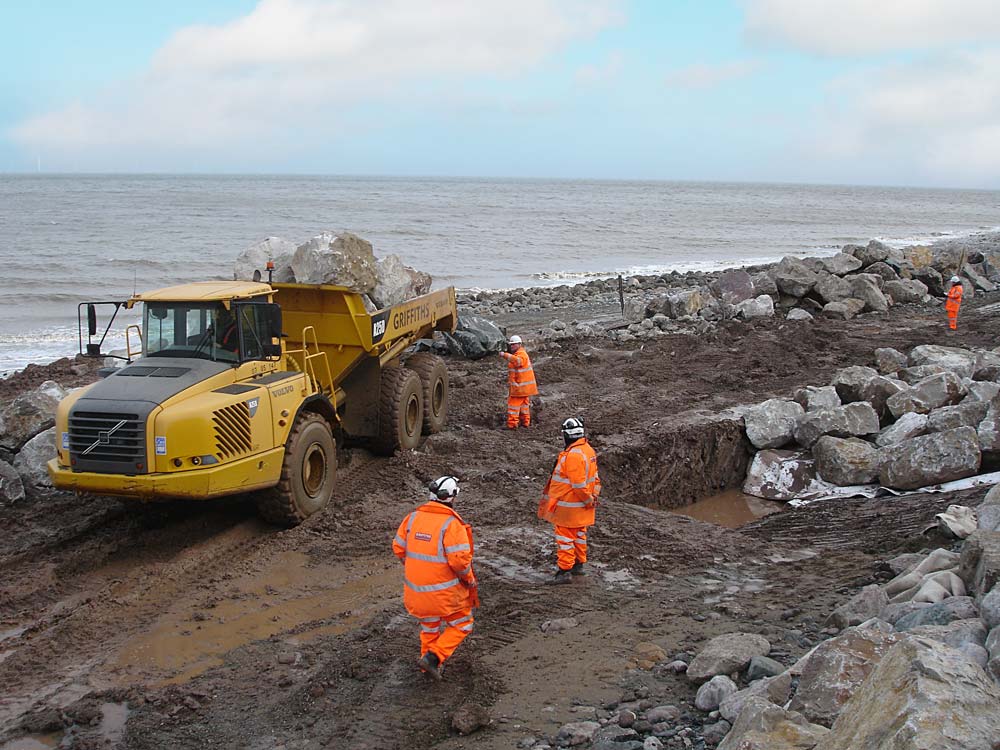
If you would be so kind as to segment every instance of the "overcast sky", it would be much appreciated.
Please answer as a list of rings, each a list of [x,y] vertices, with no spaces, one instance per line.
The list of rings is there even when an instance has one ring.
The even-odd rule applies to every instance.
[[[1000,17],[995,0],[418,0],[157,0],[55,0],[43,3],[5,3],[0,13],[0,171],[195,172],[567,177],[817,182],[1000,188]]]

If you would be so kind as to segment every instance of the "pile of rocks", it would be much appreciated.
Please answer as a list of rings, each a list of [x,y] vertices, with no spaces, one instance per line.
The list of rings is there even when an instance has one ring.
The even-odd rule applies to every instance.
[[[47,462],[56,456],[55,413],[59,402],[67,395],[67,391],[54,381],[46,381],[36,388],[21,394],[0,409],[0,504],[11,504],[24,499],[26,495],[44,491],[51,488],[46,466]]]
[[[890,348],[876,349],[874,367],[855,366],[838,371],[829,386],[799,388],[791,399],[773,398],[744,411],[747,439],[758,451],[751,462],[744,487],[746,493],[774,500],[790,500],[818,486],[817,480],[840,487],[875,484],[899,490],[914,489],[976,475],[984,462],[995,462],[1000,456],[1000,352],[922,344],[907,355]]]
[[[266,268],[268,262],[274,263],[272,281],[283,283],[328,284],[346,286],[364,295],[372,310],[385,308],[428,292],[433,281],[430,275],[404,265],[398,256],[392,254],[377,260],[370,242],[348,232],[341,233],[323,232],[298,245],[280,237],[269,237],[243,250],[234,263],[234,280],[253,280],[255,273],[265,280],[269,277]]]
[[[721,750],[866,750],[877,747],[938,748],[945,750],[993,750],[1000,735],[1000,530],[1000,488],[995,488],[979,508],[980,526],[957,552],[944,549],[902,555],[885,564],[897,576],[884,585],[870,584],[829,615],[820,640],[795,662],[761,635],[736,631],[710,639],[693,658],[686,654],[653,669],[656,676],[683,674],[697,690],[693,704],[659,705],[644,688],[589,718],[562,726],[553,738],[527,738],[518,746],[542,750],[560,746],[603,750],[648,750],[717,747]]]

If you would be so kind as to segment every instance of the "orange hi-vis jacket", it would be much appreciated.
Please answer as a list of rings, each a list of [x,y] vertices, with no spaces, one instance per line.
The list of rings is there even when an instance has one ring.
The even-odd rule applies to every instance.
[[[964,290],[962,284],[960,283],[951,287],[948,292],[945,307],[947,311],[957,313],[961,304]]]
[[[580,438],[560,453],[551,477],[546,485],[538,512],[539,517],[558,526],[573,528],[587,527],[595,524],[595,509],[601,490],[601,482],[598,473],[596,454],[585,438]]]
[[[512,354],[507,352],[501,352],[502,356],[507,360],[508,370],[509,395],[513,397],[526,397],[537,395],[538,391],[532,366],[527,351],[522,347]]]
[[[420,506],[402,521],[393,542],[393,553],[404,562],[404,604],[412,616],[420,617],[448,615],[465,607],[479,606],[475,588],[470,588],[476,582],[472,566],[474,548],[472,530],[453,509],[444,504],[432,501]]]

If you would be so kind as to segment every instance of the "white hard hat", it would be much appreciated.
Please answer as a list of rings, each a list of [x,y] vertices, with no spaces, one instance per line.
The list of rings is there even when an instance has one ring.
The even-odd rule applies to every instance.
[[[449,475],[447,476],[442,476],[430,483],[428,488],[432,499],[443,500],[447,501],[457,496],[460,491],[458,478],[454,476]]]
[[[960,283],[960,278],[956,275],[957,276],[952,276],[949,283],[956,284]]]
[[[520,336],[516,335],[512,335],[508,340],[508,344],[522,344],[522,340]]]
[[[584,437],[584,424],[582,418],[569,418],[564,420],[561,426],[561,429],[564,436],[571,439],[579,439]]]

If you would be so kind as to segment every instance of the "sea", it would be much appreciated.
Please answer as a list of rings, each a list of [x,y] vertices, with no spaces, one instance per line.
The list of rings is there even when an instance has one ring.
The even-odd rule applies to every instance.
[[[87,301],[125,300],[134,292],[196,280],[232,278],[233,259],[245,247],[269,235],[300,243],[324,230],[349,230],[373,242],[376,257],[397,254],[406,264],[433,274],[435,288],[449,285],[468,290],[580,283],[590,278],[682,270],[703,270],[773,261],[787,255],[820,255],[834,252],[843,245],[878,238],[901,247],[998,228],[999,191],[778,184],[570,180],[388,177],[26,174],[0,177],[0,374],[78,353],[78,305]],[[123,346],[121,324],[105,343],[105,349]],[[119,324],[136,321],[121,315]]]

